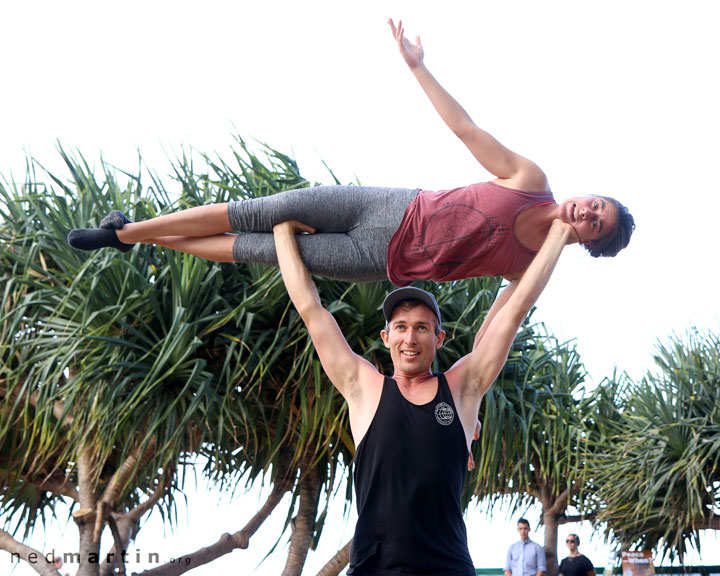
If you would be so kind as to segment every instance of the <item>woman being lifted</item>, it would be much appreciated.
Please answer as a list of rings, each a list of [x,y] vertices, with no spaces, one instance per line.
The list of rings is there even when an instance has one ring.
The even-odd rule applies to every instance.
[[[440,85],[424,64],[424,52],[418,36],[414,44],[404,36],[403,22],[388,21],[400,53],[441,118],[495,180],[443,191],[352,186],[333,186],[291,190],[265,197],[197,207],[134,223],[115,210],[101,222],[101,228],[72,230],[67,239],[71,246],[87,251],[110,246],[126,252],[136,243],[154,244],[221,262],[250,262],[277,265],[272,226],[289,219],[305,223],[307,233],[298,237],[302,258],[312,274],[346,281],[361,282],[388,279],[402,287],[419,278],[441,282],[481,276],[501,276],[511,281],[519,279],[541,246],[554,219],[570,224],[575,231],[570,243],[579,242],[594,256],[614,256],[627,245],[634,229],[634,218],[620,202],[604,196],[575,197],[556,204],[543,171],[533,162],[513,152],[475,124],[461,105]]]

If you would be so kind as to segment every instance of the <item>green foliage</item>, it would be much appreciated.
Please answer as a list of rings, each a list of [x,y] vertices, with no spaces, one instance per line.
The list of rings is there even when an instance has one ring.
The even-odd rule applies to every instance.
[[[481,408],[482,431],[480,441],[473,451],[477,469],[470,474],[467,497],[474,495],[494,503],[506,502],[515,511],[539,499],[545,506],[566,492],[569,498],[577,496],[581,487],[576,481],[582,468],[584,416],[588,402],[582,398],[580,387],[586,375],[575,347],[562,343],[526,322],[517,335],[505,367],[486,395]]]
[[[641,382],[617,384],[609,396],[596,443],[602,446],[593,463],[593,473],[597,482],[598,522],[607,522],[606,536],[616,538],[624,547],[657,548],[671,558],[684,555],[689,543],[699,549],[699,529],[719,526],[713,519],[720,509],[720,337],[692,329],[684,337],[674,336],[665,343],[659,343],[655,357],[656,371],[647,373]]]
[[[0,495],[0,511],[6,519],[14,516],[29,529],[60,495],[51,492],[60,482],[76,489],[75,464],[81,451],[90,448],[97,462],[96,477],[100,491],[130,453],[155,439],[152,458],[136,471],[136,482],[125,486],[123,506],[128,507],[157,486],[158,470],[198,455],[207,457],[206,475],[228,488],[244,476],[249,480],[267,472],[293,482],[299,462],[309,454],[312,462],[323,462],[334,472],[339,451],[348,449],[346,413],[333,390],[322,377],[301,326],[293,316],[278,272],[260,266],[213,263],[161,248],[141,245],[126,255],[109,250],[87,253],[71,250],[64,240],[70,229],[95,225],[112,209],[121,209],[135,220],[206,203],[253,197],[308,185],[291,158],[267,148],[262,160],[239,139],[233,165],[203,157],[204,171],[198,171],[193,158],[184,155],[173,165],[180,192],[170,192],[140,161],[137,174],[123,173],[103,162],[99,179],[84,158],[60,151],[71,176],[69,182],[44,172],[45,184],[37,180],[37,165],[30,162],[25,185],[1,185],[0,270],[2,285],[0,367],[0,475],[6,488]]]

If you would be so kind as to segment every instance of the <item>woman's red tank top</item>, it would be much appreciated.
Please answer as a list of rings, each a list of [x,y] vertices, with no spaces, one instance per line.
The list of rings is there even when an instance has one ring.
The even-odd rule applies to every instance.
[[[402,222],[389,242],[387,272],[390,279],[396,286],[405,286],[417,279],[426,279],[443,282],[473,277],[504,276],[518,272],[527,268],[537,252],[522,245],[517,239],[513,231],[515,220],[520,213],[530,207],[555,202],[551,192],[526,192],[504,187],[493,182],[485,182],[445,191],[433,192],[421,190],[406,210]]]

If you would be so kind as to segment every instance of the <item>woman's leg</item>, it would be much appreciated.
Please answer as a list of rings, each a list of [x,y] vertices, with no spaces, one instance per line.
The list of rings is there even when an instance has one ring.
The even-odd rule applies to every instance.
[[[131,244],[139,242],[157,244],[157,242],[149,242],[149,239],[167,236],[180,236],[211,237],[232,231],[228,217],[228,203],[220,203],[191,208],[144,221],[125,224],[122,228],[117,230],[117,236],[120,241],[126,244]]]
[[[215,262],[233,262],[233,245],[235,241],[236,235],[232,234],[220,234],[213,236],[204,236],[200,237],[186,236],[166,236],[144,239],[143,243],[151,244],[190,254]]]
[[[368,188],[353,186],[323,186],[282,192],[268,196],[240,201],[199,206],[139,222],[128,222],[117,229],[117,239],[124,244],[147,243],[149,239],[167,236],[212,236],[237,230],[245,232],[272,232],[272,227],[280,222],[292,219],[303,222],[323,231],[346,232],[355,228],[368,210],[382,210],[383,195],[394,191],[388,189]]]
[[[374,250],[375,246],[360,242],[347,234],[337,233],[326,233],[322,234],[301,234],[296,237],[302,259],[310,273],[315,276],[350,282],[364,282],[381,281],[387,279],[386,266],[386,247]],[[251,262],[277,267],[277,258],[273,233],[249,233],[236,235],[233,250],[234,260],[238,262]]]
[[[316,212],[326,212],[330,215],[304,212],[300,220],[318,229],[314,235],[303,234],[297,236],[301,256],[311,274],[351,282],[379,281],[387,278],[387,247],[392,236],[402,220],[407,207],[417,195],[417,190],[403,189],[373,189],[353,187],[345,194],[352,199],[353,209],[342,212],[333,212],[339,209],[337,203],[330,206],[331,210],[325,210],[325,206],[315,203]],[[256,232],[236,235],[232,253],[235,261],[277,265],[274,238],[272,232]],[[288,218],[289,213],[281,211],[287,207],[281,206],[253,212],[261,213],[267,218],[277,218],[279,222]],[[249,223],[254,226],[269,227],[272,221]],[[353,226],[348,226],[347,212],[352,213],[354,219]],[[328,228],[340,228],[341,232],[328,231]],[[231,223],[233,220],[233,203],[230,207]]]
[[[347,234],[331,234],[313,235],[303,234],[297,236],[302,258],[312,275],[350,282],[360,282],[379,281],[386,279],[386,259],[384,249],[374,251],[369,243],[358,242]],[[229,262],[238,261],[278,266],[273,233],[249,233],[240,235],[228,234],[205,237],[177,236],[167,236],[147,239],[143,242],[194,255],[215,262]],[[243,256],[241,260],[233,255],[236,251]]]
[[[167,236],[212,236],[237,230],[245,232],[271,232],[274,224],[291,219],[303,222],[308,219],[313,221],[307,223],[322,231],[338,231],[345,232],[357,226],[365,212],[373,209],[368,204],[370,198],[358,192],[373,189],[345,186],[331,186],[285,191],[265,197],[196,207],[161,216],[140,222],[131,222],[119,212],[114,212],[104,219],[100,228],[72,230],[67,239],[72,247],[84,250],[93,250],[104,247],[113,247],[122,251],[130,250],[133,244],[140,242],[147,243],[149,239]]]
[[[102,220],[100,228],[88,228],[72,230],[66,239],[72,247],[83,250],[94,250],[106,247],[112,247],[125,252],[130,251],[135,243],[149,243],[166,246],[166,244],[156,240],[165,237],[214,237],[231,231],[228,219],[227,203],[222,203],[196,207],[157,217],[146,221],[132,222],[118,211],[114,211]]]
[[[386,253],[389,240],[401,221],[405,210],[417,194],[417,190],[372,188],[352,186],[330,186],[295,190],[243,201],[197,207],[135,223],[126,220],[112,223],[109,228],[74,230],[67,238],[72,247],[88,250],[111,246],[123,251],[130,250],[135,242],[152,243],[194,254],[215,261],[232,261],[276,264],[275,250],[272,229],[275,224],[292,219],[301,221],[315,228],[317,234],[299,237],[301,252],[311,272],[329,277],[360,281],[381,279],[385,277]],[[233,229],[252,233],[235,236],[224,235]],[[192,237],[200,238],[209,237],[207,241],[192,241]],[[327,235],[324,241],[316,240]]]
[[[379,251],[377,256],[364,243],[359,244],[346,234],[323,234],[318,236],[303,234],[298,236],[298,242],[303,260],[313,275],[349,282],[358,282],[381,281],[386,279],[386,263],[383,251]],[[249,233],[240,235],[224,234],[207,237],[171,236],[148,238],[144,242],[197,256],[215,262],[230,262],[239,260],[233,256],[234,248],[243,254],[243,262],[247,262],[277,266],[277,260],[273,233]]]
[[[233,230],[248,232],[262,232],[271,233],[275,224],[289,220],[297,220],[315,228],[318,233],[334,232],[347,233],[369,226],[376,226],[377,221],[384,219],[389,205],[399,203],[401,207],[401,218],[406,207],[417,194],[416,190],[353,186],[321,186],[310,188],[287,191],[263,197],[228,203],[229,223]]]

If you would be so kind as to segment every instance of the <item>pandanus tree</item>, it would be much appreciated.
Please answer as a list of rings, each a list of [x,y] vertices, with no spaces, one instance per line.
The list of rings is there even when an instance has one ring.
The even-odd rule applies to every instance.
[[[625,380],[614,388],[614,400],[607,402],[608,412],[599,420],[602,424],[595,441],[601,446],[592,462],[591,472],[597,485],[596,501],[598,527],[625,548],[656,549],[669,558],[683,557],[689,545],[700,549],[699,531],[706,529],[720,529],[720,337],[711,332],[692,329],[682,336],[674,335],[665,342],[659,342],[654,357],[655,367],[636,383]]]
[[[184,254],[142,245],[124,256],[110,250],[86,254],[71,250],[63,240],[71,228],[96,225],[109,209],[122,207],[131,218],[144,219],[166,211],[214,201],[254,196],[306,185],[291,158],[269,150],[265,163],[242,147],[232,157],[237,166],[230,183],[228,166],[214,174],[209,160],[197,175],[191,158],[183,157],[174,166],[181,191],[171,194],[159,179],[151,175],[151,186],[143,186],[140,174],[119,173],[103,162],[101,179],[82,158],[62,153],[71,176],[69,180],[41,172],[43,183],[37,177],[38,166],[31,162],[24,185],[4,184],[1,190],[0,273],[2,280],[0,398],[0,473],[5,487],[0,495],[0,512],[5,521],[0,547],[26,559],[34,552],[22,543],[21,526],[30,531],[62,498],[70,502],[79,531],[78,556],[81,576],[124,570],[121,552],[137,534],[141,518],[155,506],[171,519],[174,490],[183,479],[182,468],[197,456],[204,456],[205,474],[225,488],[263,476],[275,486],[268,502],[246,528],[193,555],[193,567],[238,547],[242,547],[286,490],[301,500],[317,500],[319,486],[330,486],[343,450],[344,415],[330,394],[312,394],[314,385],[295,366],[309,365],[310,352],[298,336],[299,326],[288,322],[288,303],[277,271],[257,266],[213,264]],[[102,536],[112,536],[116,549],[110,560],[99,556]],[[55,573],[51,566],[32,564],[40,573]],[[158,572],[177,573],[177,565],[157,567]],[[310,522],[311,534],[317,534],[322,523]]]

